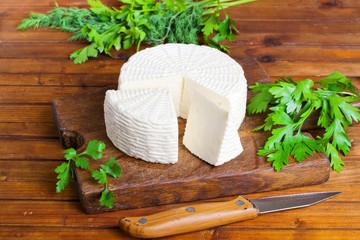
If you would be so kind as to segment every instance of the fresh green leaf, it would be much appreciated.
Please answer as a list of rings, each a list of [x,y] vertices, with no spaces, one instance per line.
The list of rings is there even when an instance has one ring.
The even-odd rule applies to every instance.
[[[102,169],[98,170],[95,170],[91,172],[92,177],[98,182],[98,183],[103,184],[107,183],[106,172]]]
[[[322,108],[321,108],[318,120],[317,125],[321,127],[326,128],[330,125],[331,121],[330,110],[329,102],[325,99],[322,99]]]
[[[267,160],[267,161],[272,162],[272,166],[274,167],[275,171],[281,171],[279,170],[283,169],[284,165],[288,164],[288,160],[290,153],[290,149],[284,149],[280,144],[276,144],[273,149],[275,150],[275,151],[269,154]]]
[[[203,27],[201,31],[203,32],[205,39],[207,39],[215,32],[213,31],[217,31],[219,27],[218,25],[218,21],[215,15],[210,15],[204,19]]]
[[[301,162],[306,159],[307,156],[311,156],[316,152],[324,152],[324,148],[320,142],[305,135],[300,132],[296,134],[292,140],[294,144],[292,147],[291,153],[298,162]]]
[[[75,149],[71,148],[64,150],[64,158],[67,160],[73,160],[75,158],[76,154],[77,154]]]
[[[335,72],[329,76],[324,78],[317,82],[321,87],[314,89],[315,84],[313,80],[309,79],[304,79],[296,82],[291,78],[281,78],[274,83],[268,84],[255,84],[249,88],[256,94],[249,102],[248,109],[248,113],[252,114],[269,111],[263,125],[258,126],[254,130],[271,130],[271,135],[265,143],[262,149],[258,151],[259,155],[267,157],[268,161],[272,162],[276,171],[280,170],[287,162],[287,158],[290,154],[299,162],[304,161],[309,155],[313,155],[316,152],[325,152],[329,158],[332,166],[335,171],[339,172],[344,164],[340,157],[339,152],[345,155],[349,153],[351,146],[351,139],[346,135],[346,131],[349,125],[360,120],[360,111],[351,104],[360,99],[359,94],[348,78],[344,76],[339,72]],[[319,117],[317,121],[317,125],[325,130],[323,136],[318,136],[316,140],[309,137],[302,133],[302,127],[308,118],[312,115],[315,110],[319,110]]]
[[[112,208],[115,201],[114,195],[113,192],[109,191],[107,188],[103,190],[99,201],[101,206],[105,206],[109,208]]]
[[[102,154],[106,147],[105,143],[101,142],[103,141],[95,140],[91,140],[88,144],[86,150],[85,148],[84,154],[86,154],[90,156],[91,157],[96,160],[101,158],[102,156]]]
[[[357,93],[357,91],[356,87],[352,84],[352,80],[343,75],[340,71],[336,71],[335,72],[326,77],[319,80],[318,83],[325,89],[326,89],[330,90],[334,92],[338,92],[349,91],[353,93]]]
[[[89,162],[88,158],[80,156],[81,157],[77,157],[75,160],[75,163],[76,167],[83,169],[85,169],[85,170],[89,168]]]
[[[326,154],[330,159],[330,164],[333,169],[337,172],[341,172],[343,166],[345,166],[345,164],[340,157],[338,152],[336,148],[330,143],[327,143],[326,148]]]
[[[57,178],[58,180],[56,184],[56,192],[60,192],[64,190],[67,185],[69,184],[71,171],[70,164],[70,162],[65,162],[63,163],[57,167],[56,166],[55,172],[58,173]]]
[[[270,108],[273,112],[272,116],[272,120],[273,124],[282,125],[292,126],[294,123],[291,117],[285,112],[283,108],[275,107],[271,108]]]
[[[107,161],[105,165],[101,165],[101,168],[108,174],[115,178],[120,177],[122,173],[122,170],[120,166],[116,161],[116,159],[112,157]]]
[[[330,142],[332,138],[332,145],[336,148],[340,150],[346,155],[350,150],[351,145],[351,141],[350,140],[346,134],[343,124],[340,119],[334,119],[332,123],[325,129],[325,133],[323,137],[323,138],[328,140]]]
[[[341,111],[343,115],[349,123],[354,122],[358,122],[360,119],[360,112],[357,108],[350,104],[345,100],[345,101],[340,102],[338,106]],[[350,101],[353,102],[355,101]]]
[[[272,133],[272,136],[270,136],[265,144],[264,148],[268,148],[272,149],[273,148],[280,142],[285,141],[289,139],[293,136],[293,130],[294,132],[293,125],[286,125],[281,127],[273,129],[271,133]]]
[[[274,97],[273,96],[269,91],[269,89],[273,86],[270,84],[263,84],[257,83],[254,85],[249,87],[252,91],[254,93],[258,93],[252,98],[251,98],[249,103],[247,106],[247,111],[249,114],[260,113],[265,112],[268,107],[269,104],[273,102]]]
[[[312,91],[312,87],[314,86],[314,82],[310,79],[306,79],[299,81],[296,85],[293,95],[294,100],[300,100],[304,101],[313,98],[314,93]]]
[[[90,10],[96,14],[104,14],[104,13],[110,16],[114,14],[115,12],[115,11],[111,9],[100,1],[101,0],[87,0],[87,1],[90,6]]]
[[[88,57],[97,57],[98,53],[98,49],[97,49],[95,44],[94,43],[82,48],[77,50],[73,52],[70,56],[70,57],[74,62],[75,64],[79,64],[85,62],[90,58]]]
[[[114,202],[114,197],[112,192],[108,190],[107,174],[115,178],[119,178],[122,174],[122,170],[120,166],[114,157],[111,157],[105,164],[101,164],[99,170],[95,170],[90,168],[89,163],[89,157],[95,160],[97,160],[101,158],[106,146],[102,141],[96,140],[91,140],[88,144],[86,148],[83,152],[78,154],[75,149],[71,148],[64,150],[64,156],[67,161],[56,167],[54,171],[59,175],[57,175],[56,192],[62,192],[69,183],[70,179],[70,175],[73,175],[73,172],[70,166],[71,161],[74,161],[76,167],[85,170],[89,171],[94,179],[100,184],[104,184],[104,190],[102,195],[100,199],[100,205],[105,206],[112,207]]]

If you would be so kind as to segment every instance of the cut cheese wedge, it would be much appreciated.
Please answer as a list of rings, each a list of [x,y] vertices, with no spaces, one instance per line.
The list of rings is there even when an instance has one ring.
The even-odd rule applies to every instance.
[[[107,135],[116,147],[128,155],[137,158],[150,162],[165,163],[173,163],[177,162],[178,156],[178,131],[177,118],[173,104],[167,89],[145,89],[143,90],[127,90],[121,91],[107,90],[104,103],[104,115]]]
[[[225,108],[219,105],[206,95],[196,90],[194,90],[186,126],[183,143],[188,149],[188,150],[209,163],[216,166],[221,165],[225,162],[238,156],[243,150],[242,146],[240,142],[237,130],[231,121],[229,111]]]
[[[135,54],[122,66],[119,78],[118,92],[139,90],[144,91],[161,88],[167,89],[170,95],[169,101],[173,106],[177,116],[188,120],[183,140],[184,145],[195,155],[213,165],[220,165],[238,156],[242,150],[238,130],[245,116],[247,84],[242,67],[233,59],[226,54],[210,47],[187,44],[165,44],[145,49]],[[138,120],[132,118],[138,124],[146,124]]]

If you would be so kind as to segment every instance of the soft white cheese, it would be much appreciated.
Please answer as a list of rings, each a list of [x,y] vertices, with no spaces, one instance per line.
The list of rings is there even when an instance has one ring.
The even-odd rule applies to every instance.
[[[187,44],[164,44],[143,50],[135,54],[122,66],[119,78],[119,91],[142,89],[164,88],[168,90],[177,116],[188,120],[183,141],[184,145],[195,155],[213,165],[220,165],[238,156],[242,150],[238,130],[245,116],[247,84],[242,67],[233,59],[226,54],[210,47]]]
[[[173,163],[177,162],[178,156],[178,131],[177,118],[174,107],[168,92],[166,89],[147,89],[143,90],[127,90],[121,91],[107,90],[104,103],[104,115],[107,135],[116,147],[128,155],[137,158],[150,162],[165,163]]]
[[[188,150],[209,163],[216,166],[220,165],[227,161],[236,157],[243,151],[243,149],[238,137],[237,130],[231,122],[228,110],[222,106],[220,106],[210,98],[204,94],[196,90],[194,90],[186,126],[183,143],[188,149]]]

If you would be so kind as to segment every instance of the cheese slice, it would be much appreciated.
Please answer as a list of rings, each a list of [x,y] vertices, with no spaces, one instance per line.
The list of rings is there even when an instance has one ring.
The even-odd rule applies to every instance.
[[[183,143],[188,149],[188,150],[209,163],[216,166],[220,165],[229,160],[234,158],[240,154],[243,150],[242,146],[238,137],[237,130],[231,122],[229,111],[225,106],[219,106],[213,99],[198,91],[194,90],[186,126]]]
[[[150,162],[165,163],[173,163],[177,162],[178,156],[178,129],[176,113],[169,94],[165,88],[162,89],[126,90],[123,91],[107,90],[104,103],[104,115],[107,135],[116,147],[128,155],[137,158]]]
[[[238,156],[242,150],[238,130],[245,116],[247,84],[242,67],[233,59],[226,54],[210,47],[187,44],[164,44],[145,49],[135,54],[122,66],[119,78],[118,91],[133,90],[145,90],[161,88],[167,89],[170,95],[170,101],[173,105],[177,116],[188,120],[183,142],[185,146],[195,155],[213,165],[220,165]],[[209,142],[208,136],[213,136],[215,141]],[[216,121],[211,119],[214,113]]]

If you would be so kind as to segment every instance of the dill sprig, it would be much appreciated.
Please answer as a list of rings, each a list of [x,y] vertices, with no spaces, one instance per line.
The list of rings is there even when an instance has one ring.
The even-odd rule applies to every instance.
[[[198,44],[198,34],[201,28],[201,19],[203,10],[199,6],[195,5],[191,5],[180,11],[175,11],[170,9],[165,5],[161,5],[157,14],[150,15],[147,19],[150,26],[146,36],[145,41],[150,44],[161,44],[165,42],[178,43],[187,43]]]

